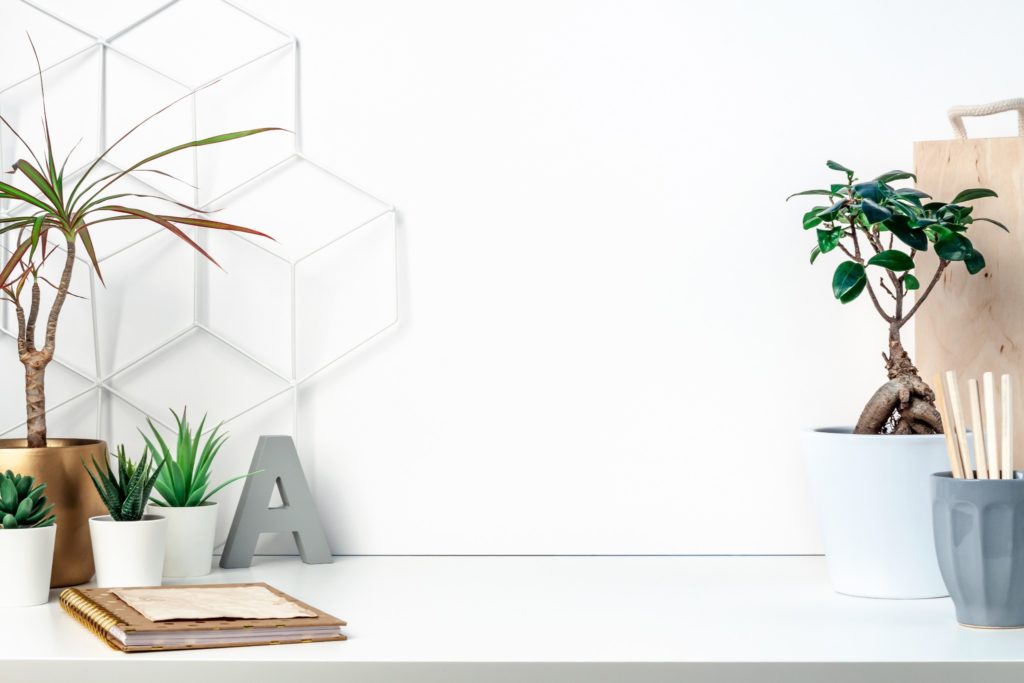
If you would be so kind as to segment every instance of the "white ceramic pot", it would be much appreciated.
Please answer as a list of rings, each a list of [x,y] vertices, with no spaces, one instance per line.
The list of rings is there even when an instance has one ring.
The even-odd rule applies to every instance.
[[[56,533],[56,525],[19,529],[0,529],[0,606],[13,607],[39,605],[48,602],[51,571]]]
[[[163,517],[153,514],[145,514],[140,521],[114,521],[110,515],[91,517],[89,522],[96,572],[96,582],[98,587],[132,587],[161,585],[168,522]]]
[[[802,433],[801,437],[812,497],[816,507],[832,586],[837,592],[854,596],[901,599],[943,597],[947,592],[938,568],[933,538],[930,488],[930,474],[950,469],[943,435],[855,435],[850,428],[826,428]]]
[[[167,533],[166,552],[163,568],[163,576],[173,578],[189,578],[205,576],[211,572],[218,510],[218,503],[208,503],[203,505],[191,507],[173,507],[151,506],[148,511],[165,517],[167,521]]]

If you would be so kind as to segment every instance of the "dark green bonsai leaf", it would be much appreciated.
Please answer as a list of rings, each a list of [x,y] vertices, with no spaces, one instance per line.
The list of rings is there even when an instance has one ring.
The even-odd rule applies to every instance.
[[[1010,232],[1007,226],[1000,222],[993,219],[981,217],[973,218],[974,222],[980,221],[990,223],[995,225],[1002,229],[1008,233]]]
[[[927,250],[928,240],[926,235],[920,229],[916,230],[910,227],[910,221],[908,217],[901,215],[894,215],[890,220],[885,221],[883,225],[901,241],[912,248],[921,251]]]
[[[949,233],[939,238],[935,243],[935,250],[940,258],[951,261],[964,261],[973,250],[971,242],[965,237],[956,233]]]
[[[821,253],[828,253],[837,247],[845,232],[840,227],[832,230],[817,230],[818,245]]]
[[[833,221],[840,213],[847,203],[847,199],[840,199],[830,207],[818,213],[818,217],[827,222]]]
[[[976,274],[984,269],[986,265],[983,255],[978,250],[972,250],[964,260],[965,266],[970,274]]]
[[[962,191],[955,196],[951,203],[955,204],[976,199],[990,197],[998,197],[997,193],[990,189],[984,188],[971,188]]]
[[[912,173],[900,170],[892,170],[877,177],[875,180],[882,183],[888,184],[894,181],[908,179],[917,180],[916,175]]]
[[[875,224],[887,220],[893,215],[891,210],[880,205],[869,199],[863,199],[861,203],[861,209],[869,224]]]
[[[813,228],[819,225],[823,222],[818,213],[827,209],[829,207],[815,207],[803,215],[803,227],[805,230]]]
[[[831,196],[833,194],[831,191],[822,189],[813,189],[795,193],[790,195],[786,199],[786,201],[794,197],[800,196],[813,195]]]
[[[869,259],[868,264],[882,267],[897,272],[907,271],[914,267],[914,261],[905,253],[898,250],[893,249],[882,251]]]
[[[852,261],[844,261],[838,265],[834,273],[832,284],[834,297],[845,304],[857,298],[866,285],[866,273],[863,265]]]
[[[813,265],[816,260],[821,253],[820,246],[819,248],[816,244],[813,248],[810,255],[810,264]]]
[[[912,273],[908,273],[903,276],[903,282],[905,287],[908,291],[917,290],[920,286],[920,282]]]
[[[883,201],[884,193],[884,185],[876,181],[864,181],[866,182],[855,183],[852,187],[854,193],[861,198],[868,199],[874,202],[878,202]]]
[[[854,171],[832,160],[828,160],[826,163],[827,167],[833,170],[840,171],[846,173],[848,180],[852,180],[854,173]]]

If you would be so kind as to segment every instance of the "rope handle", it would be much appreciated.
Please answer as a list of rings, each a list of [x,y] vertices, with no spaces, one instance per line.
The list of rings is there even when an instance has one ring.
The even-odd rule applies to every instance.
[[[1024,137],[1024,98],[1013,98],[984,104],[955,106],[949,109],[948,116],[950,122],[958,139],[967,139],[967,133],[962,120],[963,117],[981,117],[1013,110],[1018,111],[1018,135]]]

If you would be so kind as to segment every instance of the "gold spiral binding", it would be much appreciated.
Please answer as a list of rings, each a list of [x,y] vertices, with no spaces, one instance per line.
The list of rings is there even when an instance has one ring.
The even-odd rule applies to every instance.
[[[116,650],[120,649],[114,644],[114,640],[111,634],[113,628],[119,623],[119,619],[113,614],[84,595],[78,589],[68,588],[61,592],[59,596],[59,603],[63,610],[104,641],[107,645]]]

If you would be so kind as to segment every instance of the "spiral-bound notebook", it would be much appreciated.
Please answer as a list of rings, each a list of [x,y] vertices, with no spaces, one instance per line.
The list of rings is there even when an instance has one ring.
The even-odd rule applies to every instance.
[[[69,588],[60,593],[60,604],[64,610],[115,649],[130,652],[193,649],[346,640],[339,629],[347,623],[293,598],[264,583],[216,584],[193,586],[169,586],[139,589],[95,588]]]

